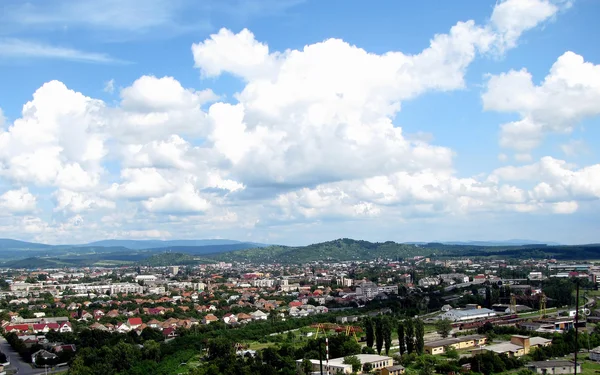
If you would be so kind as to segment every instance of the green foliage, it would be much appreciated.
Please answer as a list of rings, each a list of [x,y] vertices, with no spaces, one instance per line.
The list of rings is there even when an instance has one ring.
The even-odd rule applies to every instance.
[[[357,356],[353,355],[349,356],[345,356],[343,362],[344,364],[348,364],[352,366],[352,372],[356,372],[360,371],[362,363],[361,362],[358,358]]]
[[[384,337],[384,328],[383,317],[379,316],[375,319],[375,333],[376,349],[378,354],[381,355],[382,347],[383,349]]]
[[[203,263],[207,263],[207,261],[191,255],[183,253],[162,253],[160,254],[153,255],[146,259],[141,262],[144,265],[155,267],[175,265],[193,265]]]
[[[436,321],[435,326],[436,332],[443,338],[447,338],[449,335],[452,329],[452,322],[448,319],[440,319]]]
[[[400,244],[394,242],[374,243],[366,241],[360,241],[349,239],[339,239],[337,240],[300,247],[272,246],[211,255],[206,257],[216,260],[233,261],[246,261],[259,263],[263,262],[278,263],[305,263],[325,259],[337,261],[352,260],[366,260],[380,258],[389,258],[396,259],[419,255],[423,255],[423,249],[414,245]],[[436,252],[432,248],[426,255]]]
[[[416,319],[414,327],[415,335],[415,349],[417,353],[417,354],[422,355],[424,351],[424,334],[425,334],[423,321],[420,319]]]
[[[373,348],[375,333],[373,324],[373,320],[370,318],[366,318],[364,322],[365,328],[366,339],[366,343],[367,347],[372,348]]]
[[[403,323],[399,321],[398,325],[397,330],[399,345],[399,353],[401,356],[406,352],[405,331],[405,327]]]
[[[452,346],[447,346],[445,349],[445,356],[450,359],[459,359],[460,356],[457,350]]]
[[[414,323],[412,319],[407,319],[405,322],[405,333],[406,349],[408,354],[412,354],[415,350],[415,328]]]

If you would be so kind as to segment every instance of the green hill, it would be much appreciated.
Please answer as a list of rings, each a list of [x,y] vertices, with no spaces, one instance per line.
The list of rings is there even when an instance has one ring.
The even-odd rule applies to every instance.
[[[536,245],[506,246],[482,246],[462,244],[458,245],[437,243],[415,244],[404,244],[393,242],[374,243],[349,239],[340,239],[336,240],[299,247],[273,246],[250,249],[218,254],[211,254],[203,257],[219,261],[261,263],[287,263],[300,264],[315,261],[341,261],[408,258],[416,256],[459,257],[488,258],[544,259],[553,258],[560,260],[577,260],[600,259],[600,245],[549,246],[544,244]]]
[[[348,239],[339,239],[337,240],[300,247],[271,246],[206,256],[215,260],[260,263],[302,263],[321,260],[339,261],[366,260],[381,258],[387,258],[394,259],[439,253],[436,248],[424,248],[417,245],[395,243],[390,241],[381,243],[377,243]]]
[[[159,253],[161,254],[156,254],[149,257],[140,262],[141,264],[154,267],[166,266],[175,265],[194,265],[204,263],[211,263],[211,261],[209,260],[199,258],[199,257],[188,254],[182,253]]]

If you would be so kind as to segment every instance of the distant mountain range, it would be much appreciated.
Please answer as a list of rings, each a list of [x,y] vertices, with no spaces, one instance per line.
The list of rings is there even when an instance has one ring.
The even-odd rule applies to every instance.
[[[284,263],[303,264],[314,261],[350,261],[384,259],[398,260],[421,256],[432,257],[436,259],[452,257],[495,257],[499,259],[512,258],[526,259],[533,258],[554,258],[564,260],[600,259],[600,244],[570,246],[547,244],[540,244],[535,241],[515,240],[492,242],[473,241],[469,242],[427,243],[398,243],[390,241],[378,243],[344,238],[305,246],[281,246],[221,239],[161,241],[113,240],[99,241],[81,245],[51,245],[4,239],[0,239],[0,266],[14,268],[55,268],[85,266],[160,265],[212,263],[219,261],[256,263]]]
[[[169,253],[183,253],[193,257],[268,246],[265,244],[222,239],[186,240],[161,241],[157,240],[105,240],[85,244],[67,245],[52,245],[28,242],[9,239],[0,239],[0,257],[3,261],[0,266],[18,268],[56,267],[90,265],[106,266],[136,263],[158,254]]]
[[[554,242],[537,241],[522,239],[509,239],[511,240],[491,241],[444,241],[422,242],[405,242],[408,244],[415,244],[419,245],[431,243],[440,243],[446,245],[454,245],[477,246],[512,246],[535,245],[545,245],[558,246],[562,244]]]

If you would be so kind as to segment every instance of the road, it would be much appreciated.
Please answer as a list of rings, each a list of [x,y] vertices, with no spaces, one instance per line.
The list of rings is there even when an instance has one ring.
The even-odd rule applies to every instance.
[[[21,375],[31,375],[46,374],[45,370],[43,369],[32,368],[31,365],[23,361],[18,353],[16,353],[5,339],[4,337],[0,336],[0,349],[7,357],[8,361],[10,361],[10,365],[5,370],[16,369],[16,374]],[[60,371],[64,371],[68,368],[63,368],[52,371],[50,368],[47,373],[50,374],[55,373]]]

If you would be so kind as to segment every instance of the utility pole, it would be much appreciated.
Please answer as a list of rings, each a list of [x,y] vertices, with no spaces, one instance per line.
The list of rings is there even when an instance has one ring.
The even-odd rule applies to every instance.
[[[321,343],[320,339],[316,339],[318,340],[318,346],[319,358],[320,370],[320,374],[323,375],[323,367],[322,356],[321,347]]]

